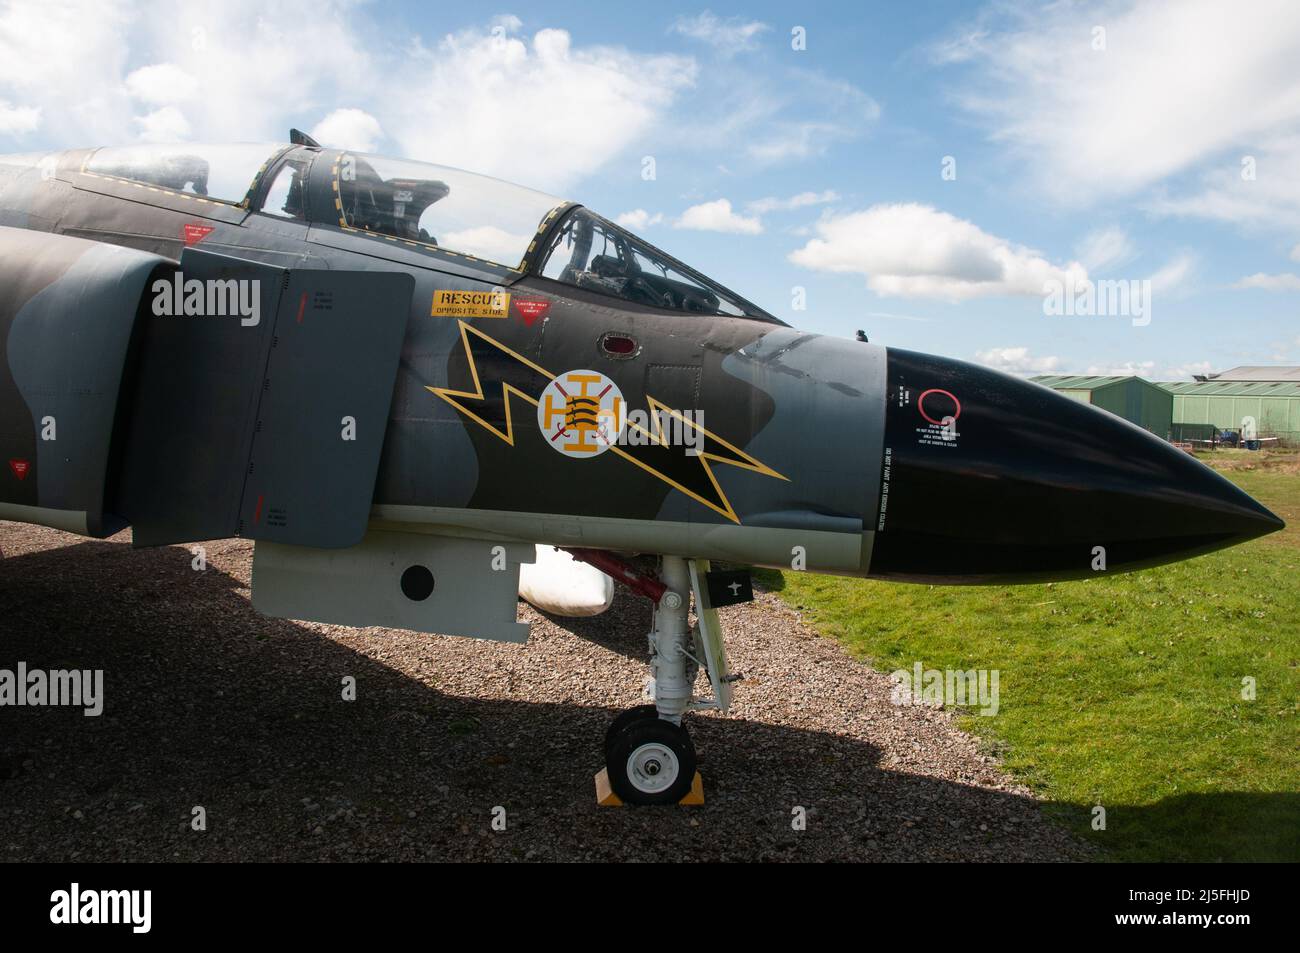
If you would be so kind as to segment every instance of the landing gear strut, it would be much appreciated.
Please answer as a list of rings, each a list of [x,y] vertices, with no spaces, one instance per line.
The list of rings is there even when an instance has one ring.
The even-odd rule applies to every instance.
[[[664,556],[659,577],[666,589],[656,604],[649,640],[654,704],[638,706],[621,713],[608,728],[605,744],[606,769],[610,787],[624,804],[659,805],[679,803],[691,789],[696,773],[696,752],[681,718],[690,708],[726,708],[730,696],[715,609],[710,608],[699,584],[709,564],[700,562],[689,564],[682,557]],[[714,688],[714,699],[695,700],[693,689],[702,654]],[[688,617],[693,589],[696,600],[699,629],[692,631]]]

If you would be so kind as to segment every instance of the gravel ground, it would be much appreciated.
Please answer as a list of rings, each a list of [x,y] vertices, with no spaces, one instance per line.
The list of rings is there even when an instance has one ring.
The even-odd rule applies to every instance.
[[[94,542],[45,529],[0,521],[0,667],[104,669],[106,704],[101,718],[64,708],[0,708],[0,857],[11,861],[230,860],[1066,860],[1087,858],[1087,849],[1042,816],[1039,805],[940,710],[889,704],[890,682],[815,634],[771,594],[722,612],[733,668],[749,677],[729,718],[702,713],[689,719],[705,780],[707,805],[696,808],[596,808],[592,783],[605,727],[616,712],[641,701],[649,604],[623,591],[607,614],[590,620],[556,620],[520,605],[534,629],[526,646],[275,620],[256,615],[248,601],[252,543],[230,540],[207,544],[208,569],[197,572],[185,547],[131,551],[128,534]],[[341,700],[343,677],[357,679],[357,701]],[[206,809],[207,831],[190,829],[195,805]],[[794,807],[806,809],[807,830],[792,830]],[[506,831],[492,829],[493,809],[505,807]]]

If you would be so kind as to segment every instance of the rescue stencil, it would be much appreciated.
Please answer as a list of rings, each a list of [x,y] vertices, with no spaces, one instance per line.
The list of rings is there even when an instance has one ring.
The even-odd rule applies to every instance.
[[[511,296],[508,292],[498,291],[438,290],[433,293],[431,316],[440,317],[479,318],[507,318]]]

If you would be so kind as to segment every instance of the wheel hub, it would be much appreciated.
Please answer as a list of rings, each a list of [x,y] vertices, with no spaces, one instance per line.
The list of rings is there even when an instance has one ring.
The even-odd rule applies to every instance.
[[[627,763],[627,775],[629,780],[637,790],[647,794],[653,794],[667,789],[675,783],[680,770],[679,762],[675,753],[665,745],[656,742],[644,744],[637,748],[629,755]]]

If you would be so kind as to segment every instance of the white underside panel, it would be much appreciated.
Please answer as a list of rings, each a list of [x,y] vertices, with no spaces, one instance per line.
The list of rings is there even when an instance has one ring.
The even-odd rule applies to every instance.
[[[516,620],[519,565],[535,555],[531,545],[371,530],[358,546],[340,549],[323,549],[258,541],[255,546],[252,583],[254,608],[269,616],[362,627],[378,626],[512,642],[526,641],[530,625]],[[428,584],[418,590],[403,583],[408,574],[424,577]]]

